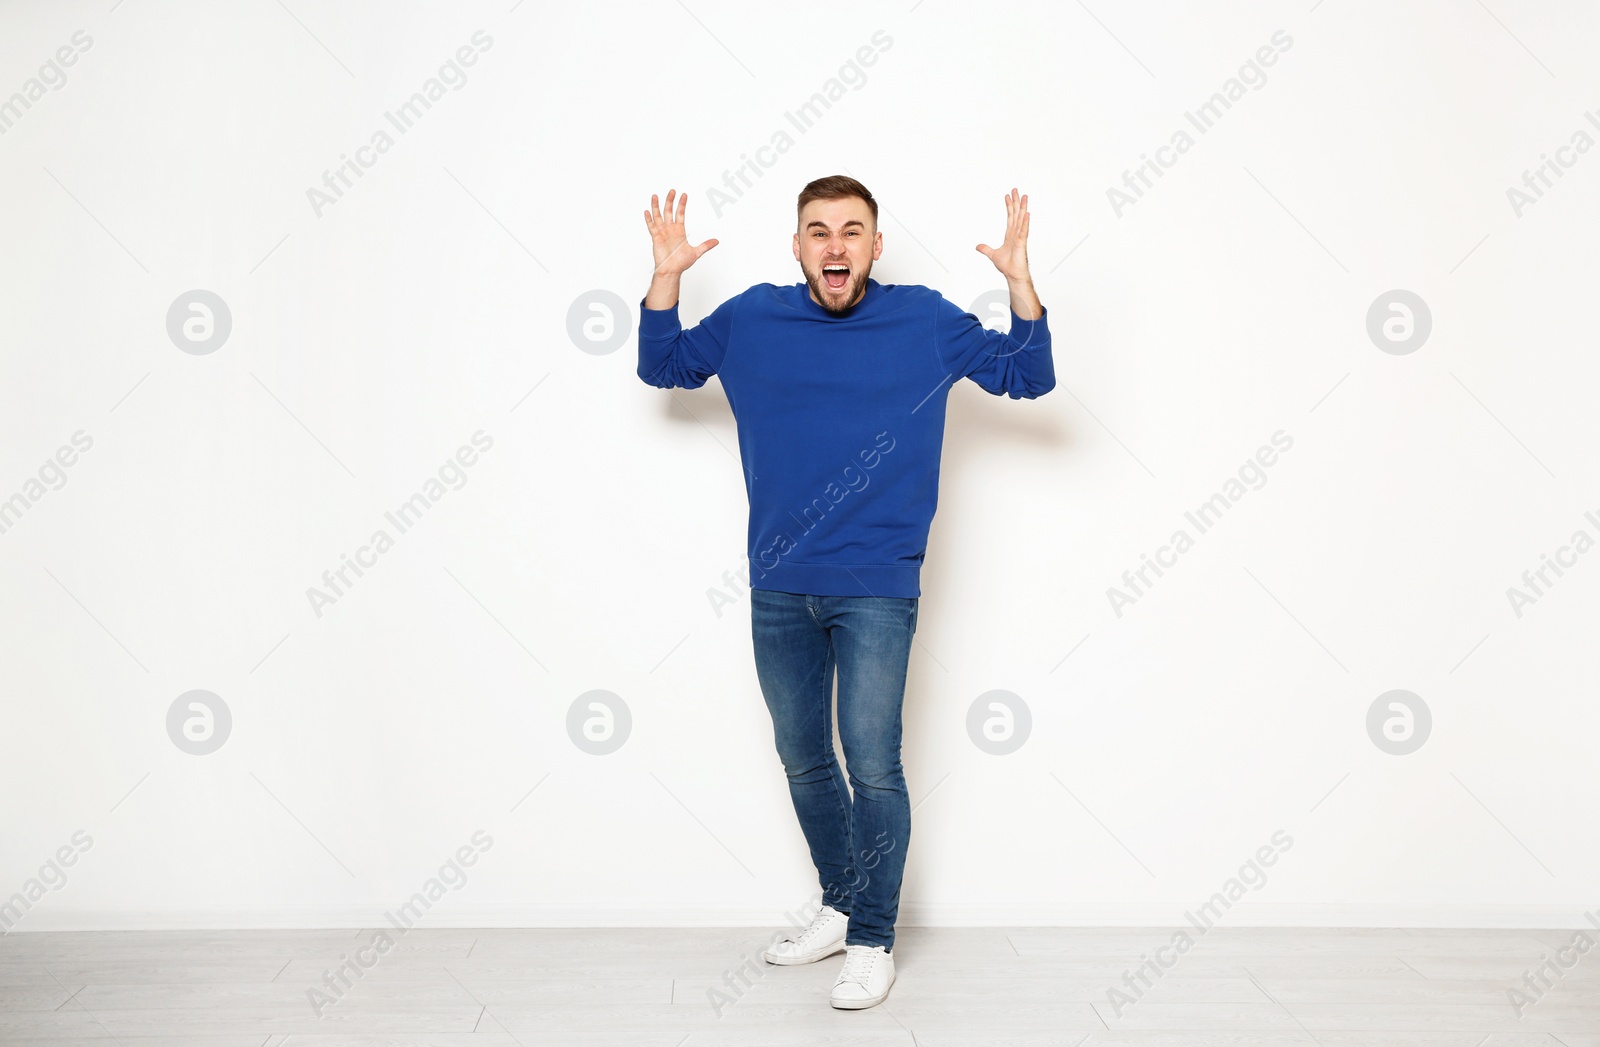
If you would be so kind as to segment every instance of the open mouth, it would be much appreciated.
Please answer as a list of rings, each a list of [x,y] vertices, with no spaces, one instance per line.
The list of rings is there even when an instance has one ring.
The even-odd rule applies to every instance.
[[[823,267],[822,275],[825,284],[830,291],[842,291],[848,283],[851,272],[847,266],[830,264]]]

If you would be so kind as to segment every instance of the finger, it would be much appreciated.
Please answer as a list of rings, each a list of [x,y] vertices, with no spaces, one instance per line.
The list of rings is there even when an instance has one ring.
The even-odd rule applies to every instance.
[[[679,197],[678,204],[677,213],[675,221],[680,224],[683,222],[687,198],[687,192]]]
[[[674,202],[676,198],[676,189],[670,189],[665,201],[665,220],[670,224],[674,221],[673,216]]]

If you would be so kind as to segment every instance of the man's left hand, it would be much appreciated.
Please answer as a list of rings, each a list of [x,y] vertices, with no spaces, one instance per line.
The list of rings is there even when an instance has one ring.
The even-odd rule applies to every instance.
[[[1004,238],[1000,248],[993,248],[986,244],[979,244],[976,249],[985,254],[1008,281],[1025,281],[1030,279],[1026,251],[1030,215],[1027,209],[1028,196],[1019,196],[1017,189],[1013,189],[1005,199],[1007,210],[1007,224]]]

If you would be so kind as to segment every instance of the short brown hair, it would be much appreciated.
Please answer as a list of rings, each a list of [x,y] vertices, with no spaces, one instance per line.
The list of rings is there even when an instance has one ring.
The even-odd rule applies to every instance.
[[[817,179],[807,184],[799,194],[797,205],[797,225],[806,205],[814,200],[838,199],[852,197],[858,197],[866,203],[872,215],[874,227],[878,218],[878,205],[869,190],[855,178],[844,175],[836,175]]]

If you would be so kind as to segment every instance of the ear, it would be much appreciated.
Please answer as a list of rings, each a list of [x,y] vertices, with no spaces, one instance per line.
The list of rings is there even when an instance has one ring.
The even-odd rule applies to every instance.
[[[801,257],[799,244],[800,238],[798,231],[794,236],[792,245],[794,257],[796,261],[799,261]]]
[[[882,231],[876,231],[874,241],[873,260],[876,261],[880,259],[883,250]]]

